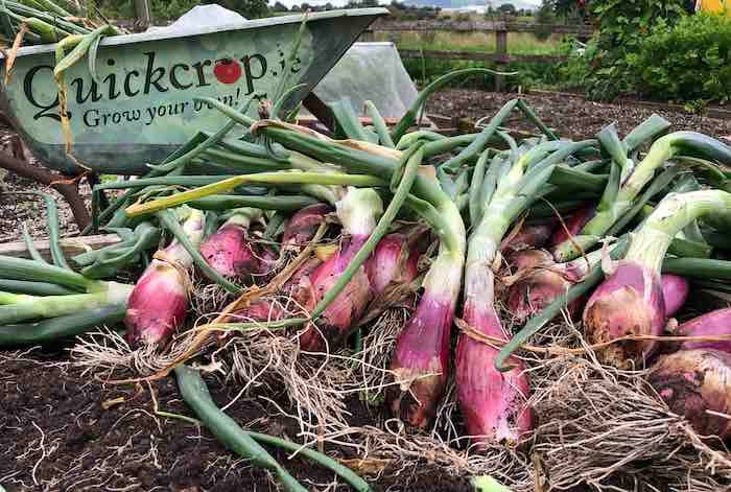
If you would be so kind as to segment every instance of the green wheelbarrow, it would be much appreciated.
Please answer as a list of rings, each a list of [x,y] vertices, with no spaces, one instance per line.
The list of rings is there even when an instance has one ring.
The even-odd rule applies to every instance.
[[[18,50],[9,83],[0,92],[0,106],[28,145],[47,167],[68,174],[79,173],[79,164],[97,173],[140,174],[146,171],[146,163],[159,162],[199,131],[216,131],[222,124],[220,113],[193,99],[200,96],[212,96],[234,107],[251,98],[264,99],[273,97],[285,82],[287,87],[300,86],[287,101],[290,106],[299,103],[332,67],[365,29],[378,17],[388,13],[383,7],[314,13],[305,15],[295,15],[249,21],[216,28],[190,28],[182,32],[151,32],[106,38],[101,42],[96,59],[96,78],[83,60],[64,73],[69,99],[67,105],[72,138],[71,152],[67,154],[61,124],[57,86],[53,79],[54,45],[30,46]],[[250,111],[255,113],[257,105],[252,103]],[[0,63],[5,73],[5,58]],[[304,21],[304,32],[298,35]],[[292,53],[298,39],[299,47]]]

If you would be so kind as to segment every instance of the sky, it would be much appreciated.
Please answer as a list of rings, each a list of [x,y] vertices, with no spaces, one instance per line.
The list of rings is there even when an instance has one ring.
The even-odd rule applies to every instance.
[[[349,2],[347,0],[278,0],[283,4],[290,8],[293,5],[300,5],[305,1],[311,5],[323,5],[329,2],[335,6],[343,5]],[[503,3],[511,3],[510,0],[506,0],[502,1],[500,0],[488,2],[484,0],[475,0],[475,5],[490,3],[495,6],[499,6]],[[519,2],[513,2],[516,3],[536,5],[536,6],[541,4],[541,0],[522,0]],[[389,4],[391,0],[379,0],[384,4]],[[273,4],[276,0],[269,0],[269,4]]]

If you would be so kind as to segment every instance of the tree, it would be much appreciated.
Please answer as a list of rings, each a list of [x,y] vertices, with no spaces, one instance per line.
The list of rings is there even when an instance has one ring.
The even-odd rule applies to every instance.
[[[544,0],[541,6],[538,10],[535,17],[535,22],[539,25],[534,32],[535,37],[539,40],[544,41],[548,39],[551,36],[552,32],[550,25],[556,23],[556,14],[554,8],[553,2],[549,0]]]
[[[504,3],[506,4],[501,4],[498,8],[498,12],[503,14],[510,15],[515,15],[516,11],[516,9],[514,5],[509,3]]]
[[[276,1],[272,8],[273,13],[274,12],[288,12],[289,9],[283,4],[279,1]]]
[[[588,16],[587,1],[567,0],[543,0],[541,8],[549,9],[557,16],[565,19],[580,20]]]
[[[268,16],[269,13],[268,0],[219,0],[211,3],[217,3],[229,9],[236,11],[248,19],[254,19]]]

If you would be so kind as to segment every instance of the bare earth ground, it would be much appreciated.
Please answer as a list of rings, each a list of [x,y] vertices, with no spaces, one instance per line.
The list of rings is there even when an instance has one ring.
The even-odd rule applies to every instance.
[[[617,123],[622,136],[653,113],[658,113],[672,123],[671,131],[690,130],[701,132],[718,138],[731,135],[731,119],[720,119],[676,111],[587,101],[581,97],[567,97],[560,95],[536,94],[528,94],[523,96],[541,119],[563,137],[575,139],[587,138],[592,136],[604,126],[613,122]],[[427,112],[451,117],[466,118],[473,120],[494,114],[503,105],[516,94],[486,92],[463,89],[452,89],[440,92],[432,97],[427,108]],[[535,128],[521,117],[515,116],[507,126],[536,132]]]
[[[180,398],[173,380],[168,379],[145,386],[103,384],[64,362],[68,359],[64,351],[42,352],[36,350],[21,355],[16,352],[0,352],[0,484],[8,490],[129,490],[192,491],[275,490],[265,471],[252,468],[225,450],[208,432],[181,420],[154,415],[153,392],[162,411],[190,415]],[[527,99],[539,115],[563,136],[574,138],[591,136],[608,122],[617,121],[621,132],[626,132],[651,114],[654,110],[588,102],[582,99],[528,94]],[[21,224],[27,221],[33,235],[39,237],[45,235],[42,203],[38,198],[17,193],[34,189],[32,182],[6,175],[0,182],[0,242],[17,238]],[[477,118],[493,114],[511,95],[462,90],[449,90],[437,95],[430,104],[428,111],[452,117]],[[273,405],[255,395],[234,404],[228,411],[237,420],[260,431],[296,439],[293,423],[275,415]],[[378,490],[441,491],[472,490],[466,480],[434,473],[426,463],[411,479],[382,477],[377,484]],[[343,486],[336,486],[333,475],[301,460],[287,461],[287,456],[280,453],[276,455],[304,485],[321,490],[348,490]],[[663,115],[675,124],[673,128],[696,130],[715,136],[731,135],[731,121],[664,111]],[[239,389],[214,385],[211,391],[218,404],[223,405],[232,400]],[[355,399],[351,407],[362,425],[373,421],[367,410]],[[59,202],[64,231],[75,231],[67,205]],[[516,121],[511,127],[531,129]],[[10,131],[0,128],[0,139]],[[281,395],[266,395],[272,398],[281,401]]]

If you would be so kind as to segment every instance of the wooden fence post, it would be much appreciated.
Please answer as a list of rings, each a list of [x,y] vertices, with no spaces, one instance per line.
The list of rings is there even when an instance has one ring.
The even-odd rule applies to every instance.
[[[496,44],[497,66],[498,70],[502,70],[503,66],[506,62],[507,53],[508,31],[504,30],[495,30],[496,40]],[[505,81],[504,77],[500,75],[495,75],[495,92],[502,92],[505,88]]]
[[[358,40],[360,42],[374,42],[375,40],[375,33],[373,29],[369,28],[364,31],[361,34]]]
[[[136,27],[138,31],[145,31],[149,27],[151,18],[150,9],[148,0],[135,0],[136,17],[137,17],[136,23]]]

